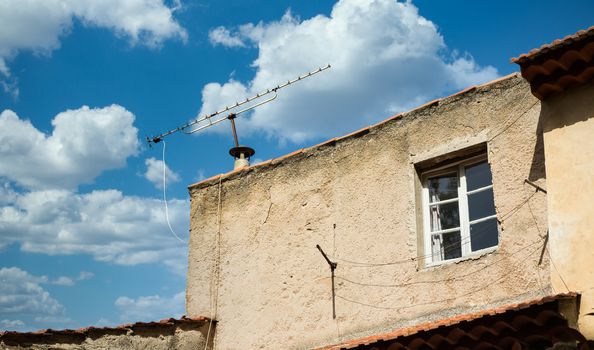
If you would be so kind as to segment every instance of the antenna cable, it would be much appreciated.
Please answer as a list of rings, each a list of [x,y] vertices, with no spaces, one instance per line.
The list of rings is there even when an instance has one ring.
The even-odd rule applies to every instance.
[[[174,237],[182,243],[186,244],[186,241],[182,240],[174,231],[170,223],[169,215],[168,210],[168,206],[166,192],[166,169],[165,156],[166,144],[164,140],[160,140],[163,142],[163,151],[162,155],[163,167],[163,197],[165,208],[166,219],[169,229]]]

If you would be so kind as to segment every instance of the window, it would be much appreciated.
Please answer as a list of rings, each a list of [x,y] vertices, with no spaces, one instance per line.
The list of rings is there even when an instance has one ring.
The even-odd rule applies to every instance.
[[[422,178],[425,261],[426,265],[431,265],[444,261],[452,260],[487,251],[498,245],[498,235],[499,231],[494,204],[492,177],[491,171],[485,155],[475,157],[429,170],[422,174]]]

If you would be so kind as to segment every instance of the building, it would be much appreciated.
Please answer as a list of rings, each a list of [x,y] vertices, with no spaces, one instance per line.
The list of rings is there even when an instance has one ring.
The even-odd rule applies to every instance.
[[[459,348],[512,349],[580,348],[593,348],[594,335],[594,279],[593,264],[594,228],[594,142],[590,136],[594,129],[594,27],[514,59],[522,72],[442,98],[354,133],[253,166],[237,169],[190,186],[191,206],[191,232],[186,306],[197,346],[215,349],[446,349]],[[44,349],[32,334],[1,333],[0,344]],[[45,343],[69,344],[64,333],[44,332]],[[171,336],[184,336],[175,320],[165,320]],[[85,332],[77,337],[78,345],[90,343]],[[130,342],[120,348],[140,348]]]
[[[594,59],[594,27],[517,58],[524,80],[518,73],[432,102],[346,136],[257,165],[211,178],[191,186],[191,235],[187,292],[187,314],[213,316],[218,322],[214,337],[215,349],[342,348],[382,348],[398,343],[398,338],[410,333],[411,342],[427,342],[436,326],[464,321],[489,329],[495,338],[504,338],[489,322],[489,313],[506,315],[511,325],[516,317],[543,319],[533,308],[544,307],[565,321],[563,335],[554,335],[551,329],[560,325],[556,321],[523,337],[551,335],[537,346],[548,346],[560,341],[593,339],[593,266],[594,144],[590,137],[594,123]],[[336,267],[334,280],[329,265],[315,245],[320,245]],[[451,339],[446,347],[454,345],[452,338],[438,332],[439,339]],[[529,345],[520,337],[514,341],[524,348]],[[469,349],[481,345],[480,338]],[[333,298],[337,315],[333,319]]]

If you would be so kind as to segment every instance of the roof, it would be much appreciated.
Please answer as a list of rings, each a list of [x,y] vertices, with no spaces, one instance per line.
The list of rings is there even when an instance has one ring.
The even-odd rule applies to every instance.
[[[560,326],[558,317],[563,317],[555,312],[551,311],[551,306],[555,306],[557,301],[564,299],[574,299],[579,296],[575,293],[565,293],[538,298],[520,303],[510,304],[469,314],[464,314],[432,322],[425,323],[410,327],[402,328],[383,334],[370,336],[320,348],[315,350],[337,350],[359,348],[364,348],[368,345],[381,343],[390,349],[399,349],[403,348],[410,349],[425,348],[425,344],[433,342],[437,344],[429,344],[430,348],[438,348],[439,343],[448,342],[446,348],[455,348],[455,345],[470,338],[480,339],[492,336],[497,339],[502,339],[505,330],[509,330],[518,335],[523,323],[534,329],[534,325],[544,326],[549,323],[558,328]],[[477,320],[487,320],[485,319],[502,316],[490,322],[477,324]],[[532,308],[533,313],[522,312]],[[579,337],[576,333],[569,336]],[[541,328],[538,332],[543,333]],[[567,332],[572,333],[571,329]]]
[[[530,52],[511,59],[512,63],[523,64],[530,61],[535,60],[542,56],[557,50],[560,50],[569,45],[575,43],[587,40],[594,36],[594,26],[587,29],[578,31],[577,33],[564,37],[564,38],[555,40],[551,43],[542,45],[541,47],[533,49]]]
[[[594,26],[587,29],[554,41],[510,60],[520,66],[523,77],[530,83],[533,94],[538,98],[542,100],[556,93],[564,91],[570,88],[590,83],[594,78]]]
[[[172,330],[181,325],[192,326],[201,326],[211,321],[206,317],[187,317],[183,316],[179,319],[169,318],[154,322],[139,322],[111,327],[89,327],[77,329],[70,329],[56,330],[48,329],[32,332],[0,331],[0,343],[11,344],[15,345],[35,343],[49,339],[51,337],[63,337],[66,339],[83,339],[89,337],[99,337],[103,335],[141,334],[147,331],[156,330],[165,330],[170,329]]]
[[[232,171],[214,176],[188,186],[190,190],[197,188],[202,188],[207,187],[216,183],[220,180],[229,179],[248,172],[279,164],[297,156],[306,153],[316,152],[322,148],[335,145],[340,142],[362,136],[377,128],[394,121],[402,118],[409,114],[417,112],[434,107],[447,100],[462,96],[483,88],[488,88],[507,80],[519,77],[519,73],[513,73],[485,83],[472,86],[446,97],[435,99],[409,111],[403,112],[388,118],[373,125],[365,127],[344,136],[332,138],[311,147],[300,149],[280,157],[272,159],[247,167],[236,169]]]

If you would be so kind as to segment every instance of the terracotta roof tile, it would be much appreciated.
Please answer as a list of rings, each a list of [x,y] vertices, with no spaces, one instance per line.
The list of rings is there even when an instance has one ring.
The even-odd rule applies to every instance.
[[[542,100],[557,93],[565,91],[571,88],[587,84],[594,80],[594,26],[577,33],[543,46],[528,53],[512,59],[512,62],[519,64],[521,68],[522,76],[530,83],[532,92],[536,97]]]
[[[407,337],[422,332],[434,330],[443,327],[451,326],[479,319],[487,316],[491,316],[524,309],[537,305],[541,305],[556,301],[560,299],[575,298],[579,295],[571,292],[547,296],[522,302],[505,305],[472,313],[458,315],[448,318],[404,328],[397,329],[387,333],[379,335],[374,335],[318,348],[315,350],[335,350],[348,349],[381,341],[393,340],[402,337]]]
[[[534,60],[540,56],[548,53],[554,50],[562,49],[562,47],[594,36],[594,26],[592,26],[587,29],[578,31],[577,33],[564,37],[564,38],[555,40],[551,43],[543,45],[539,48],[532,49],[530,52],[511,59],[511,62],[519,64],[522,64],[530,60]]]
[[[142,329],[154,329],[182,325],[194,325],[199,326],[205,324],[211,320],[206,317],[190,317],[182,316],[180,319],[168,318],[153,322],[141,322],[131,323],[110,327],[96,327],[92,326],[76,329],[64,329],[60,330],[46,329],[30,332],[0,331],[0,342],[7,341],[11,341],[29,339],[29,340],[54,336],[67,336],[86,337],[93,333],[94,336],[104,334],[124,334]]]

